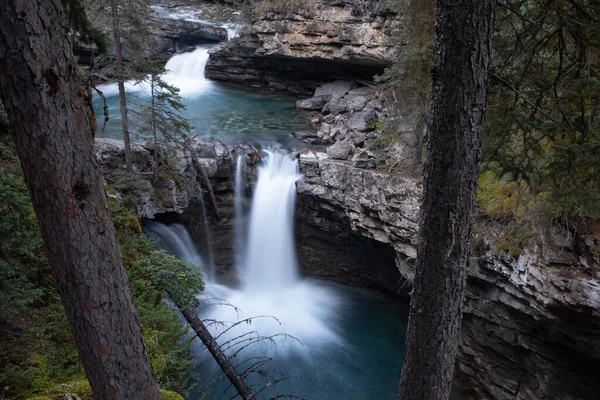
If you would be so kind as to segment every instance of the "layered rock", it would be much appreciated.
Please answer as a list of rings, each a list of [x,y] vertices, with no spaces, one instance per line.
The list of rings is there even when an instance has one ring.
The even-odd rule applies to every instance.
[[[133,178],[125,170],[124,142],[118,139],[96,138],[94,149],[101,171],[107,182],[108,192],[123,197],[128,197],[130,201],[129,205],[135,213],[141,217],[152,218],[159,214],[172,213],[181,214],[187,210],[192,201],[202,195],[203,182],[198,170],[194,165],[194,160],[202,165],[210,181],[212,188],[217,195],[221,192],[231,193],[231,171],[233,163],[233,154],[244,154],[246,161],[252,165],[256,160],[250,156],[258,151],[254,147],[241,145],[229,146],[219,142],[196,141],[189,143],[185,149],[179,148],[169,157],[175,160],[173,171],[161,171],[158,178],[155,175],[154,143],[142,144],[132,143],[132,159],[134,166]],[[165,157],[163,148],[161,148],[161,159]]]
[[[496,248],[494,237],[488,235],[478,239],[485,245],[473,261],[469,274],[461,340],[457,364],[457,376],[473,398],[496,399],[600,399],[600,281],[597,276],[600,265],[596,252],[598,242],[588,238],[584,251],[575,252],[575,245],[566,245],[564,237],[557,245],[556,240],[524,250],[516,259]],[[300,236],[299,243],[312,240],[312,230],[331,230],[330,226],[335,222],[334,235],[345,237],[359,235],[394,249],[397,267],[406,281],[412,281],[421,187],[417,179],[355,168],[347,162],[333,160],[324,153],[308,153],[300,156],[300,167],[306,177],[298,183],[300,223],[299,232],[308,232],[306,237]],[[363,280],[369,286],[397,290],[404,286],[402,281],[395,281],[384,261],[375,259],[378,265],[373,273],[387,278],[389,284],[383,285],[373,276],[368,276],[369,267],[345,269],[329,262],[319,264],[320,275],[347,283]],[[346,250],[331,241],[328,251],[341,253]]]
[[[170,158],[176,160],[173,171],[163,171],[156,180],[154,172],[154,144],[132,144],[133,162],[135,171],[133,180],[125,171],[124,145],[122,140],[110,139],[96,139],[94,149],[102,173],[107,183],[108,194],[123,202],[137,215],[143,218],[156,219],[166,222],[182,222],[187,225],[199,250],[207,254],[209,247],[213,249],[217,269],[223,270],[233,264],[233,176],[237,157],[242,156],[245,173],[245,190],[249,191],[256,179],[256,163],[260,158],[256,147],[248,145],[228,145],[218,142],[197,141],[189,143],[186,149],[179,149]],[[207,193],[194,161],[201,164],[206,172],[216,201],[216,210],[210,205],[210,197]],[[207,232],[205,222],[210,223],[210,228]]]
[[[203,43],[214,43],[228,40],[228,33],[226,28],[204,21],[193,21],[182,19],[175,19],[155,14],[149,16],[147,19],[155,34],[156,39],[156,43],[153,47],[159,52],[172,54],[181,49]]]
[[[394,45],[398,43],[397,30],[399,19],[385,0],[351,1],[317,0],[313,2],[279,5],[275,2],[263,2],[261,11],[251,25],[241,33],[240,37],[215,47],[206,66],[206,76],[211,79],[266,86],[278,90],[286,90],[301,93],[315,89],[317,82],[332,80],[336,77],[347,76],[369,79],[391,64],[395,58]]]
[[[478,399],[552,399],[579,400],[600,398],[600,293],[598,240],[591,237],[578,241],[560,231],[541,237],[542,242],[522,251],[516,258],[496,247],[502,226],[486,225],[475,239],[476,249],[468,277],[461,341],[457,361],[457,379],[471,396]],[[328,154],[308,151],[299,155],[299,162],[304,178],[297,183],[298,197],[297,239],[299,256],[304,272],[348,284],[368,287],[385,292],[406,295],[413,276],[419,208],[422,191],[420,181],[411,177],[357,168],[348,161],[332,159]],[[180,152],[176,176],[151,182],[154,148],[150,145],[134,145],[134,161],[138,175],[148,174],[148,184],[137,194],[125,193],[139,214],[151,218],[178,213],[179,219],[187,224],[201,250],[210,238],[219,268],[232,265],[233,254],[232,241],[233,215],[232,176],[237,155],[243,155],[246,168],[246,186],[249,191],[255,178],[256,149],[246,146],[228,147],[219,143],[199,142],[193,145],[193,154]],[[204,165],[217,199],[220,220],[208,211],[211,238],[207,237],[192,156]],[[124,169],[123,142],[107,139],[98,139],[95,147],[99,162],[110,186],[110,174]]]

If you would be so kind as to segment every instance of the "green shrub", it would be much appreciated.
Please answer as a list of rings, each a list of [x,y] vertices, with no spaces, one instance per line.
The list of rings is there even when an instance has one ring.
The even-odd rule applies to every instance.
[[[65,313],[56,290],[53,275],[45,255],[45,251],[31,202],[13,146],[4,139],[0,139],[0,324],[0,387],[8,387],[7,398],[34,398],[40,400],[63,399],[65,393],[72,392],[87,400],[92,398]],[[195,376],[189,368],[193,360],[190,335],[186,326],[165,299],[165,288],[185,304],[193,305],[197,292],[203,288],[200,270],[165,253],[157,251],[153,242],[142,234],[138,218],[125,207],[128,198],[121,202],[109,197],[109,205],[140,320],[151,361],[160,385],[164,389],[185,393]],[[120,190],[136,186],[125,174],[112,181]],[[172,392],[162,392],[166,399],[181,400],[180,396]]]

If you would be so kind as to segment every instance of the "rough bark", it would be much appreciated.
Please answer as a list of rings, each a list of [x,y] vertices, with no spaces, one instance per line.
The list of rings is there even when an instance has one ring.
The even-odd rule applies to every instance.
[[[103,184],[92,149],[92,142],[73,55],[68,37],[69,25],[62,0],[25,0],[0,2],[0,96],[5,107],[33,204],[69,323],[95,399],[152,400],[161,398],[156,380],[149,361],[122,262],[107,204]]]
[[[450,1],[438,0],[430,114],[428,129],[428,155],[425,168],[425,185],[419,232],[418,252],[401,382],[398,398],[402,400],[446,400],[450,394],[461,323],[461,309],[466,276],[471,252],[471,231],[481,150],[481,140],[483,128],[495,9],[495,0],[474,0]]]
[[[181,311],[187,321],[206,347],[219,366],[236,390],[242,399],[247,400],[253,400],[255,399],[250,388],[246,385],[226,356],[221,350],[218,344],[205,326],[202,320],[196,315],[194,311],[188,308]]]
[[[122,47],[120,33],[119,6],[115,0],[111,0],[111,9],[113,28],[113,36],[115,43],[115,61],[118,85],[120,104],[120,110],[125,151],[126,171],[133,172],[132,155],[128,122],[128,113],[126,101],[126,95],[124,81],[125,77],[122,56]]]

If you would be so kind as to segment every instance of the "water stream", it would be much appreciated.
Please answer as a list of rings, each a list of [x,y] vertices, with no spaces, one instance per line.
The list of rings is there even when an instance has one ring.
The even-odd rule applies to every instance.
[[[250,210],[245,209],[243,158],[236,159],[234,191],[234,243],[236,268],[232,268],[231,276],[216,276],[211,268],[212,250],[208,243],[199,243],[204,256],[200,255],[185,227],[178,224],[165,225],[151,221],[144,224],[145,232],[157,241],[157,246],[205,270],[206,287],[202,296],[203,306],[200,316],[206,321],[220,344],[227,344],[227,354],[234,357],[234,364],[249,366],[258,359],[269,358],[270,362],[261,367],[261,374],[253,374],[245,380],[256,389],[283,375],[298,377],[284,380],[266,389],[259,398],[271,398],[287,393],[313,400],[391,400],[396,398],[401,368],[408,312],[406,303],[363,290],[302,277],[299,271],[294,240],[295,183],[301,177],[295,157],[276,151],[268,151],[259,170]],[[263,141],[297,145],[288,134],[305,124],[290,99],[267,96],[204,80],[203,71],[207,56],[207,47],[200,47],[194,52],[176,55],[169,62],[165,80],[180,87],[188,108],[187,114],[202,139],[215,138],[231,142]],[[201,379],[187,398],[193,400],[208,392],[208,399],[232,398],[235,394],[224,379],[217,379],[222,373],[199,342],[194,344],[198,359],[194,367]],[[119,137],[118,104],[114,84],[103,88],[108,97],[112,117],[104,136]],[[129,82],[130,96],[145,97],[145,87]]]
[[[259,170],[251,208],[247,238],[235,238],[235,242],[247,242],[246,252],[237,269],[241,275],[236,286],[222,284],[208,276],[202,302],[207,305],[214,301],[235,306],[216,305],[205,308],[200,315],[205,320],[225,321],[225,325],[212,325],[211,329],[215,337],[236,321],[249,320],[218,338],[221,344],[232,341],[237,337],[251,331],[257,332],[250,337],[268,337],[274,340],[260,341],[246,348],[235,357],[236,363],[255,357],[273,357],[273,362],[265,366],[265,371],[276,377],[278,372],[291,376],[305,377],[283,381],[264,392],[265,398],[273,397],[277,394],[292,393],[312,399],[393,399],[397,390],[403,348],[406,313],[405,305],[368,292],[300,277],[297,264],[293,231],[295,199],[295,181],[300,178],[296,159],[289,155],[269,150]],[[201,259],[179,225],[163,225],[155,222],[145,226],[152,236],[159,235],[159,246],[188,261]],[[199,355],[197,366],[202,381],[188,398],[195,399],[207,389],[205,385],[220,375],[220,370],[198,342],[197,350]],[[233,394],[225,381],[220,380],[211,385],[211,399],[218,399],[225,390],[227,399]],[[258,387],[269,380],[255,374],[248,381]],[[231,356],[248,342],[242,340],[227,351]],[[241,209],[242,196],[235,196],[235,209]],[[324,384],[312,382],[309,378],[319,379]],[[238,167],[237,179],[243,179]],[[238,230],[238,235],[245,235],[244,230]]]
[[[204,70],[208,57],[209,45],[198,46],[194,52],[175,54],[166,65],[168,72],[163,76],[164,80],[180,89],[183,101],[187,108],[183,115],[187,118],[200,139],[217,139],[231,143],[259,142],[267,144],[276,142],[289,147],[297,147],[304,146],[303,142],[297,140],[291,136],[291,132],[310,129],[305,115],[298,111],[295,106],[295,99],[287,96],[257,93],[240,87],[211,81],[204,77]],[[99,131],[97,137],[122,138],[117,84],[113,83],[97,86],[106,95],[110,119],[102,132],[101,112],[103,103],[99,96],[95,95],[93,104],[98,114]],[[131,81],[126,83],[126,89],[131,102],[143,102],[149,100],[149,88],[145,85]],[[134,141],[144,142],[149,139],[136,134],[135,121],[131,121],[131,133]]]

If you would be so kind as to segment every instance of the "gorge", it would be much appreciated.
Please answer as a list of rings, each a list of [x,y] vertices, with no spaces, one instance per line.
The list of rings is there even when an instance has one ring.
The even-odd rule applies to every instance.
[[[502,227],[482,221],[476,242],[482,244],[469,274],[467,298],[455,381],[469,397],[489,399],[594,399],[600,396],[600,348],[597,341],[600,304],[600,283],[597,278],[598,261],[593,250],[598,242],[593,238],[585,238],[583,251],[577,250],[576,238],[560,229],[514,256],[499,248],[497,238]],[[379,135],[366,121],[363,126],[348,134],[332,135],[332,144],[349,143],[349,151],[344,155],[318,147],[301,151],[297,159],[302,178],[296,183],[297,193],[296,239],[301,273],[349,285],[369,288],[395,297],[406,298],[410,291],[421,190],[420,179],[367,167],[373,158],[361,147],[367,135]],[[298,148],[306,146],[291,138],[290,133],[301,130],[293,121],[303,119],[288,105],[282,108],[279,100],[244,91],[244,102],[258,101],[258,109],[247,110],[246,105],[224,102],[205,115],[202,107],[188,103],[188,113],[211,132],[223,142],[197,142],[193,144],[195,154],[181,152],[178,172],[192,183],[197,181],[189,160],[194,156],[208,169],[217,202],[219,221],[209,211],[208,222],[217,270],[231,270],[237,263],[234,231],[240,232],[238,213],[249,206],[249,193],[256,192],[256,166],[262,152],[249,142],[278,142]],[[279,24],[284,15],[275,13],[263,18],[238,38],[210,50],[206,70],[209,78],[306,93],[319,85],[318,80],[335,81],[334,74],[310,75],[311,68],[293,68],[309,73],[301,77],[289,75],[283,80],[288,63],[313,63],[313,58],[328,63],[352,63],[356,56],[342,56],[326,49],[299,55],[294,49],[300,48]],[[195,192],[199,191],[175,180],[147,186],[147,191],[131,197],[132,205],[142,217],[166,221],[175,216],[188,227],[196,245],[203,251],[207,251],[206,227]],[[101,165],[106,174],[122,166],[122,148],[118,141],[99,139],[96,146]],[[228,127],[210,122],[214,114],[230,108],[244,110],[242,125],[249,130],[244,139],[228,134]],[[202,63],[185,74],[205,85],[203,107],[210,103],[209,97],[220,91],[234,90],[203,78]],[[348,126],[346,115],[363,112],[366,102],[357,109],[347,109],[318,116],[317,129],[323,124]],[[321,98],[317,92],[310,103],[323,102],[313,108],[319,110],[329,104],[337,106],[352,87],[348,86]],[[150,170],[150,149],[138,144],[135,150],[138,171]],[[270,128],[259,125],[271,103],[276,134],[268,134]],[[307,15],[294,14],[289,24],[313,22],[313,30],[319,23]],[[236,177],[243,165],[247,178],[242,189]],[[382,105],[374,104],[369,115],[384,116]],[[276,51],[268,50],[280,39],[283,47]],[[284,34],[270,33],[270,29],[283,29]],[[239,192],[246,193],[245,202],[239,199]],[[353,67],[353,75],[359,77],[358,68]],[[329,71],[317,63],[319,71]],[[377,17],[366,23],[376,24]]]

